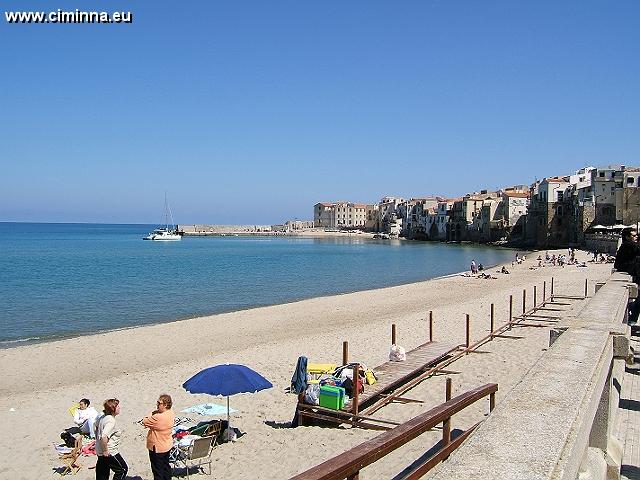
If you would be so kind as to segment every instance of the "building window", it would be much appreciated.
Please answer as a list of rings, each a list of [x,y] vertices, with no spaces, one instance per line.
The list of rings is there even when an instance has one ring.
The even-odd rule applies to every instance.
[[[562,202],[563,200],[564,192],[560,191],[558,192],[557,193],[557,200],[558,202]]]
[[[627,184],[629,185],[633,185],[634,183],[634,178],[632,177],[627,177]]]
[[[599,172],[599,177],[604,178],[605,176],[605,172]]]

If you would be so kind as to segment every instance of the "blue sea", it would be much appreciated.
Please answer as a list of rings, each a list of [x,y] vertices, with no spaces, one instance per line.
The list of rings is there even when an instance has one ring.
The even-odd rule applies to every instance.
[[[287,237],[229,237],[185,238],[177,242],[152,242],[141,240],[154,226],[148,225],[77,224],[0,223],[0,348],[140,325],[150,324],[260,306],[278,304],[308,298],[370,289],[414,282],[467,270],[472,259],[487,266],[511,260],[513,253],[509,250],[483,246],[366,239],[356,236],[318,239]]]

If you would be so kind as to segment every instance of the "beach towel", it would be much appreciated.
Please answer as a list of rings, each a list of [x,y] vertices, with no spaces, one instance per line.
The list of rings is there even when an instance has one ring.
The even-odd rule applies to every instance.
[[[296,368],[291,380],[291,391],[299,394],[305,392],[307,387],[307,367],[308,359],[304,356],[300,356],[297,361]]]
[[[90,442],[85,445],[83,445],[81,451],[85,456],[96,455],[95,446],[95,440],[91,440]]]
[[[181,411],[183,413],[196,413],[202,415],[226,415],[227,411],[226,406],[222,406],[214,403],[204,403],[206,404],[201,404],[190,407]],[[233,413],[238,411],[232,408],[229,408],[229,413]]]

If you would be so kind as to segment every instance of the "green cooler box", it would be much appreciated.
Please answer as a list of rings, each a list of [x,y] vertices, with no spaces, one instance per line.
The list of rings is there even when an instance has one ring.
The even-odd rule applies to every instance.
[[[345,388],[333,386],[325,385],[320,387],[319,404],[322,407],[328,408],[336,410],[343,408],[345,401]]]

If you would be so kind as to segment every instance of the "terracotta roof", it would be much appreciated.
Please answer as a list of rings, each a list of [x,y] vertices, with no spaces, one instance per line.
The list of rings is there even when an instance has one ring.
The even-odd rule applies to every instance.
[[[325,207],[331,207],[336,205],[336,203],[320,202],[319,204]]]
[[[549,184],[549,182],[560,183],[568,183],[568,178],[566,177],[550,177],[545,179]]]
[[[365,204],[353,204],[353,208],[359,208],[363,209],[367,207],[367,205]]]
[[[509,197],[522,198],[529,198],[530,195],[529,192],[510,192],[506,191],[508,192],[504,192],[504,195]]]

